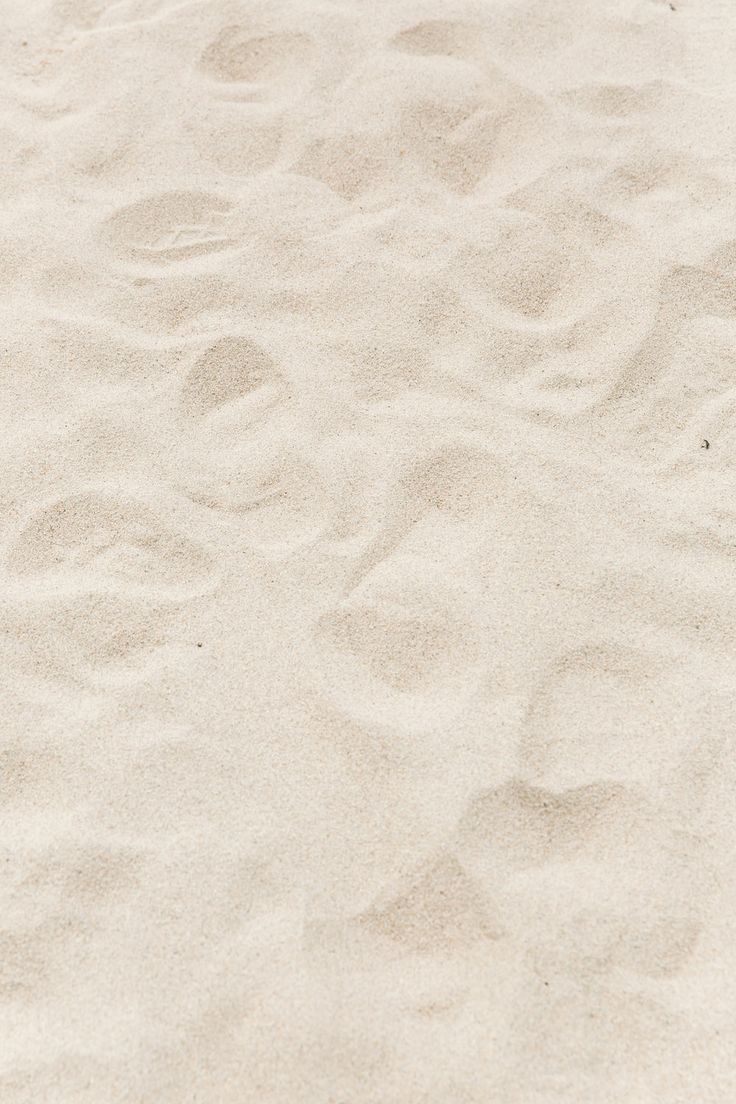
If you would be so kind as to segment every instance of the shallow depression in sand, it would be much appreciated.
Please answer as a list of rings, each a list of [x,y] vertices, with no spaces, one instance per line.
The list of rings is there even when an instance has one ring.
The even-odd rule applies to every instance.
[[[219,251],[231,245],[231,239],[226,232],[227,224],[226,217],[232,206],[229,201],[217,195],[199,191],[174,191],[148,196],[118,209],[107,220],[103,228],[103,235],[115,251],[134,259],[155,262],[168,262],[188,259]]]
[[[308,35],[289,33],[279,33],[255,35],[245,26],[234,24],[224,28],[203,52],[200,59],[200,66],[203,72],[216,80],[226,82],[267,82],[289,75],[291,71],[307,64],[313,52],[313,45]]]
[[[205,584],[211,567],[210,557],[202,546],[159,519],[151,507],[126,497],[117,497],[107,492],[91,492],[71,495],[51,503],[31,516],[9,547],[6,564],[12,573],[22,577],[62,575],[82,586],[96,578],[116,583],[120,586],[178,590]]]
[[[349,715],[364,722],[393,725],[408,732],[426,730],[446,722],[462,709],[476,685],[479,650],[478,634],[469,611],[465,615],[457,609],[454,590],[437,581],[432,588],[421,578],[431,566],[420,558],[396,555],[377,566],[353,593],[319,619],[316,638],[322,657],[326,693]]]

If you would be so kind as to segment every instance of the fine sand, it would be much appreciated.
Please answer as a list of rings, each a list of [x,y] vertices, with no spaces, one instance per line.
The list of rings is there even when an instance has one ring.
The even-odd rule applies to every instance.
[[[0,649],[0,1104],[733,1104],[736,1093],[736,12],[730,0],[0,0]]]

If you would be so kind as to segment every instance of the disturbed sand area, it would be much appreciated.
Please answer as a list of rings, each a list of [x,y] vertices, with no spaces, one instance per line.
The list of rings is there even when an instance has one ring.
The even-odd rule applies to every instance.
[[[3,1104],[728,1104],[736,1097],[736,994],[734,770],[736,603],[736,11],[731,0],[334,0],[175,3],[169,0],[0,1],[0,371],[0,640],[3,677],[0,752],[0,1099]]]

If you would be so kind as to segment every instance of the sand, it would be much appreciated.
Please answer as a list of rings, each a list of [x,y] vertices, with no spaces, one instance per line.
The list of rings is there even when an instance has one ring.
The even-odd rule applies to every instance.
[[[0,370],[0,645],[2,649],[0,855],[0,1102],[21,1104],[730,1104],[736,1097],[736,759],[736,11],[731,0],[4,0],[0,5]]]

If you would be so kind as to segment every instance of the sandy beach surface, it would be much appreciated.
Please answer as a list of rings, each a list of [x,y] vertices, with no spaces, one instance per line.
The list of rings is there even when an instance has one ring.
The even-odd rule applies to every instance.
[[[0,1104],[731,1104],[736,1098],[736,7],[727,0],[0,0],[0,651]]]

